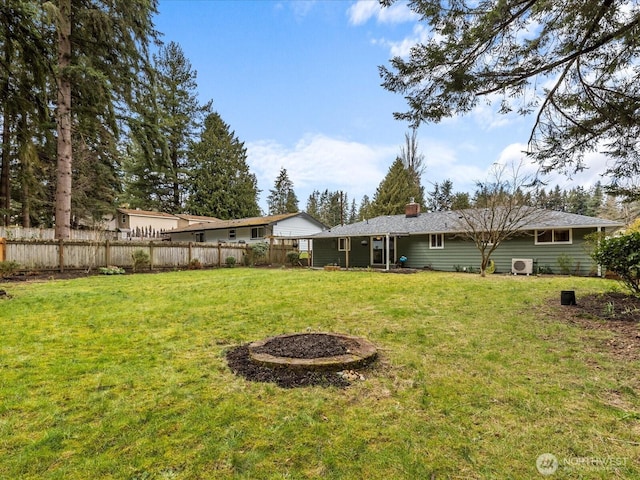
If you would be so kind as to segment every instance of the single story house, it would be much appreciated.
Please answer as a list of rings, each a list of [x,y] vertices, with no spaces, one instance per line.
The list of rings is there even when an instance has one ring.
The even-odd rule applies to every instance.
[[[184,214],[175,214],[153,211],[148,211],[137,209],[118,208],[116,218],[117,222],[116,226],[119,231],[124,233],[130,237],[159,237],[166,231],[191,225],[195,223],[203,223],[221,221],[214,217],[207,217]]]
[[[220,220],[216,222],[199,223],[166,232],[172,241],[204,242],[243,243],[247,244],[267,241],[276,243],[289,242],[298,242],[299,251],[311,250],[311,244],[307,239],[312,235],[325,230],[326,226],[306,213],[299,212],[285,214],[227,220]]]
[[[401,256],[406,257],[405,266],[409,268],[449,271],[479,271],[481,256],[474,243],[464,233],[460,212],[450,211],[420,213],[418,204],[408,204],[405,215],[380,216],[353,224],[334,227],[313,236],[314,248],[312,262],[313,266],[337,265],[348,268],[354,267],[389,268],[396,265]],[[491,256],[496,272],[529,274],[540,271],[559,274],[567,264],[571,264],[571,273],[579,275],[593,275],[601,273],[589,255],[585,237],[595,232],[612,231],[621,227],[621,223],[609,220],[555,211],[539,211],[531,220],[524,219],[517,228],[517,233],[499,245]]]

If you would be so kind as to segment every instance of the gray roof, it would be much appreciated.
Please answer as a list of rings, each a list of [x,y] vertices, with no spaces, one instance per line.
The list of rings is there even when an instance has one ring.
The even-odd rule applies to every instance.
[[[381,216],[357,223],[335,227],[312,236],[314,238],[352,237],[361,236],[416,234],[441,233],[458,233],[464,231],[460,213],[455,211],[421,213],[416,217],[408,217],[404,214],[400,215]],[[605,219],[556,211],[536,210],[536,214],[531,216],[532,220],[523,222],[519,230],[529,230],[555,228],[615,228],[623,226],[623,223]]]

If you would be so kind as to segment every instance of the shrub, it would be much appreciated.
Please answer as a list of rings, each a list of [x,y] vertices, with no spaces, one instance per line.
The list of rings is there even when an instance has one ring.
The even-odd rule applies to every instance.
[[[269,244],[265,242],[256,243],[251,245],[249,249],[251,257],[249,261],[252,264],[259,264],[266,259],[266,256],[269,249]]]
[[[571,274],[574,264],[574,258],[569,255],[563,253],[557,257],[557,262],[560,268],[561,274],[566,275]]]
[[[133,265],[133,271],[136,272],[146,268],[150,266],[150,257],[148,253],[141,249],[139,249],[134,251],[132,255]]]
[[[225,264],[226,262],[227,267],[231,268],[235,266],[236,262],[236,258],[232,256],[228,256],[226,259]]]
[[[595,262],[599,264],[604,268],[618,275],[621,282],[636,295],[640,296],[640,232],[631,232],[633,233],[618,236],[602,238],[596,245],[591,255]]]
[[[2,261],[0,264],[0,277],[3,278],[9,277],[15,275],[18,271],[20,266],[17,262],[13,261]]]
[[[193,270],[202,269],[202,263],[197,259],[193,259],[189,262],[188,269]]]
[[[295,251],[287,251],[286,256],[287,262],[291,264],[291,266],[294,266],[298,261],[300,256],[299,252]]]
[[[100,274],[107,275],[112,275],[123,274],[126,272],[123,268],[115,266],[109,266],[105,267],[100,267],[98,270]]]

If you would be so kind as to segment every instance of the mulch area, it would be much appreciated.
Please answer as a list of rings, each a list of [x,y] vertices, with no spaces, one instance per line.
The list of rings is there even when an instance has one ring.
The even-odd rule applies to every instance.
[[[611,332],[613,335],[603,347],[613,355],[622,360],[640,360],[640,297],[619,293],[613,293],[594,294],[578,297],[576,306],[558,306],[558,300],[554,298],[554,308],[560,309],[558,317],[572,324],[578,325],[582,328],[590,330],[603,330]]]
[[[315,386],[346,388],[351,383],[346,375],[333,372],[323,372],[284,368],[271,368],[253,363],[249,357],[249,343],[230,349],[227,353],[226,358],[229,366],[234,373],[251,381],[260,382],[269,382],[274,383],[283,388],[291,388]],[[332,355],[315,346],[311,346],[304,356],[298,356],[293,358],[315,358]],[[282,345],[272,350],[266,349],[262,352],[279,356],[282,351]],[[300,355],[300,350],[295,354]],[[265,347],[269,346],[268,342]]]

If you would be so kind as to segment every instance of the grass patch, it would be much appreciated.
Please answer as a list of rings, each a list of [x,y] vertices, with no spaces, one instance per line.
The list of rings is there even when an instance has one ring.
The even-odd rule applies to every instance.
[[[577,278],[478,276],[427,272],[412,275],[238,268],[121,276],[99,276],[76,280],[5,285],[13,299],[0,302],[0,478],[43,479],[126,478],[130,479],[283,478],[535,478],[537,456],[554,453],[561,463],[553,478],[640,478],[640,387],[637,377],[639,362],[619,363],[600,347],[608,332],[582,329],[557,319],[563,310],[549,310],[546,301],[569,287],[580,293],[604,291],[609,285],[605,280]],[[232,346],[274,335],[308,330],[339,332],[367,337],[379,347],[381,358],[364,380],[344,389],[315,387],[287,390],[271,384],[250,383],[230,373],[223,355]]]

